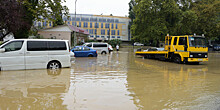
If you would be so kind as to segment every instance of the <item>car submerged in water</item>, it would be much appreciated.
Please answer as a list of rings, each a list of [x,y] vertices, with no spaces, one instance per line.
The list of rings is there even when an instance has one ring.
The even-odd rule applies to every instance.
[[[90,48],[91,47],[83,46],[77,46],[72,49],[71,50],[73,53],[74,51],[74,56],[77,57],[97,57],[98,56],[97,51]]]

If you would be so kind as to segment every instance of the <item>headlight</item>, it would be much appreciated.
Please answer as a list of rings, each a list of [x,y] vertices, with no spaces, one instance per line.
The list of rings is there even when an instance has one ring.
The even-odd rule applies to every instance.
[[[207,58],[207,55],[204,56]]]
[[[190,57],[193,57],[193,55],[190,55]]]

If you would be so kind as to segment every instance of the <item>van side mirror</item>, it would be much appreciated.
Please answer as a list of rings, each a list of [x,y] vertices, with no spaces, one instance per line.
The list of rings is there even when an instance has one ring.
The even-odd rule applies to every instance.
[[[0,48],[0,53],[4,53],[5,52],[5,48]]]

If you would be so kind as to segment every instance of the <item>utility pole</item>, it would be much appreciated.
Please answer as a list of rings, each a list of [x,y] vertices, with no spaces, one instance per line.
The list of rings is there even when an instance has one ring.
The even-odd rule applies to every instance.
[[[74,45],[75,47],[77,43],[76,32],[76,26],[77,28],[76,21],[76,4],[77,0],[75,0],[75,26],[74,39]]]
[[[108,41],[109,43],[110,37],[110,24],[109,26],[109,31],[108,35],[109,33]]]
[[[98,23],[97,22],[98,18],[96,16],[96,20],[95,29],[95,37],[94,39],[96,42],[97,38],[97,31]]]

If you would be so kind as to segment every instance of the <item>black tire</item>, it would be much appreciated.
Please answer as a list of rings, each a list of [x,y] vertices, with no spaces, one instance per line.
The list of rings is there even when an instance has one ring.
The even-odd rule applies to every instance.
[[[181,58],[179,56],[175,56],[174,58],[174,62],[180,64],[181,62]]]
[[[101,54],[107,54],[106,51],[102,51],[104,52],[101,52]]]
[[[94,56],[90,54],[89,56],[88,54],[88,57],[92,57]]]
[[[48,63],[47,68],[50,69],[57,69],[61,68],[61,64],[57,61],[52,61]]]

